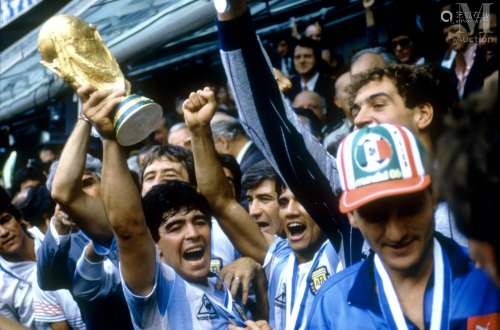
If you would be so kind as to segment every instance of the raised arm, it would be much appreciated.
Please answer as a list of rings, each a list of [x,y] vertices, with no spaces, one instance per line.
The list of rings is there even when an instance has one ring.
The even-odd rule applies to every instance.
[[[298,121],[294,113],[284,101],[273,76],[269,63],[252,26],[250,16],[246,9],[244,0],[232,0],[229,12],[219,15],[218,26],[222,60],[229,83],[234,93],[241,121],[247,133],[297,197],[308,212],[338,249],[340,241],[339,229],[343,227],[341,232],[349,232],[347,222],[338,210],[338,201],[334,192],[340,188],[335,161],[315,138]]]
[[[149,293],[154,285],[156,258],[154,242],[146,224],[142,207],[140,194],[127,167],[126,157],[123,148],[116,142],[113,125],[110,115],[113,109],[123,98],[123,93],[113,93],[106,91],[107,95],[100,103],[86,109],[85,114],[93,123],[101,134],[103,142],[102,196],[107,216],[116,237],[119,251],[119,257],[122,276],[128,286],[134,293],[144,295]]]
[[[362,1],[365,11],[366,29],[367,43],[369,47],[373,47],[378,45],[378,34],[373,11],[373,7],[375,3],[375,0],[364,0]]]
[[[112,237],[112,233],[111,228],[106,218],[103,204],[100,198],[87,194],[84,190],[82,184],[82,178],[84,171],[87,151],[91,128],[90,122],[85,121],[82,117],[77,120],[76,124],[63,149],[57,168],[52,187],[52,197],[60,204],[62,208],[71,218],[75,220],[83,231],[96,241],[104,244],[109,242]],[[84,109],[91,107],[100,102],[106,95],[102,92],[95,92],[94,88],[90,86],[86,86],[79,89],[78,93],[82,100]]]
[[[268,249],[268,244],[265,237],[256,224],[251,219],[248,213],[236,200],[229,184],[225,176],[215,148],[209,123],[215,113],[216,105],[214,93],[210,89],[206,88],[195,93],[191,93],[189,97],[183,104],[183,109],[185,121],[191,133],[191,139],[198,189],[208,200],[222,228],[235,246],[243,255],[251,257],[261,263],[263,262]]]

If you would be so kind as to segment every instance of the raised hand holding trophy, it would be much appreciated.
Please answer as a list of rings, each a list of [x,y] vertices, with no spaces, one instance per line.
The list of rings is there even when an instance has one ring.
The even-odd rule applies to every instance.
[[[143,140],[161,124],[162,112],[162,107],[150,99],[130,93],[130,86],[124,77],[116,60],[104,43],[96,28],[75,16],[60,15],[53,17],[46,21],[40,30],[38,38],[38,49],[41,55],[41,63],[72,86],[75,91],[80,87],[86,84],[90,84],[98,90],[114,88],[126,90],[127,97],[116,107],[113,118],[113,122],[117,141],[124,146],[133,145]]]

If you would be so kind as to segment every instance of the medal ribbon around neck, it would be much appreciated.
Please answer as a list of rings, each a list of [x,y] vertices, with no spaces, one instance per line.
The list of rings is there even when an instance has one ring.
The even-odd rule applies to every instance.
[[[433,279],[434,285],[432,301],[432,312],[430,326],[430,330],[448,330],[450,314],[449,306],[451,295],[451,270],[447,258],[443,253],[441,245],[436,238],[434,238],[433,257]],[[383,314],[390,329],[405,330],[409,330],[397,295],[389,275],[382,263],[381,259],[376,253],[374,257],[376,285],[377,283],[379,301]],[[425,324],[425,307],[424,309],[424,326]],[[424,295],[424,303],[425,301],[425,293]]]
[[[285,268],[286,276],[285,280],[286,286],[286,330],[295,330],[302,322],[303,316],[308,294],[309,294],[308,284],[311,280],[312,273],[317,266],[324,251],[328,243],[327,239],[313,257],[313,262],[308,274],[302,282],[298,283],[298,263],[294,253],[292,252],[289,256]],[[296,297],[297,291],[299,295]]]

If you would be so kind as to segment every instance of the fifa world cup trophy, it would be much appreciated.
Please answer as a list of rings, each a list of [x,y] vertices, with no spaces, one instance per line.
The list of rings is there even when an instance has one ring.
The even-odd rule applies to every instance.
[[[150,99],[130,93],[130,85],[126,80],[116,60],[104,43],[96,28],[77,17],[61,15],[53,17],[46,21],[39,32],[38,41],[38,49],[41,55],[41,63],[54,73],[71,85],[74,90],[86,84],[90,84],[99,90],[112,88],[126,90],[127,97],[114,109],[113,120],[117,142],[124,146],[133,145],[143,140],[152,132],[157,129],[162,117],[162,107]]]

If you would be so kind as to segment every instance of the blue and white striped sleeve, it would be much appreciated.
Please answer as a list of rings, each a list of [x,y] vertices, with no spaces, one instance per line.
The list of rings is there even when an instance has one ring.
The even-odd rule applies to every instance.
[[[120,276],[118,268],[108,259],[105,259],[99,262],[92,262],[86,258],[84,249],[77,263],[73,280],[73,285],[72,292],[75,297],[89,301],[95,300],[96,298],[109,296],[107,295],[116,290],[120,284]]]
[[[122,285],[125,297],[131,316],[134,327],[142,329],[147,328],[162,328],[167,317],[167,309],[177,275],[171,267],[161,262],[159,256],[157,256],[156,263],[156,271],[155,282],[151,292],[145,295],[139,295],[131,291],[126,284],[122,276]]]

